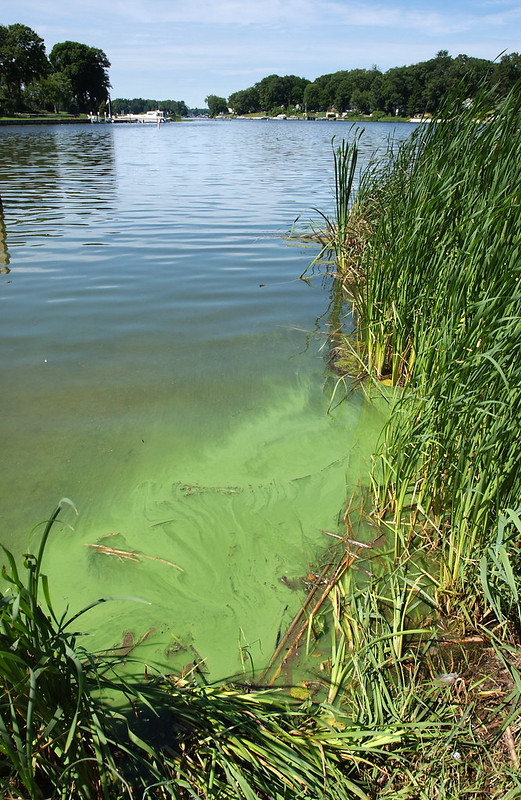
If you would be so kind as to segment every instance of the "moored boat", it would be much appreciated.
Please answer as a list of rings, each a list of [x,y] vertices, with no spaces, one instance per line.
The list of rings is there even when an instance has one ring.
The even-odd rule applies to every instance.
[[[158,109],[159,110],[148,111],[136,114],[122,114],[113,116],[110,120],[114,123],[154,123],[158,124],[167,122],[168,120],[163,111]]]

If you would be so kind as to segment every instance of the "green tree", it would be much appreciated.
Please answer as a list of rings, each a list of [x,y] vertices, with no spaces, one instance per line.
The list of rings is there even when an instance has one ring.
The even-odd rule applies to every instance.
[[[71,83],[68,77],[62,73],[57,72],[51,74],[31,83],[26,89],[24,93],[24,97],[27,103],[37,108],[43,108],[56,113],[60,110],[68,109],[72,100],[72,88]]]
[[[275,74],[273,74],[264,78],[256,85],[259,93],[259,102],[262,110],[269,112],[277,106],[284,106],[288,103],[285,95],[283,82],[281,77]]]
[[[352,98],[352,104],[357,111],[362,114],[366,115],[370,113],[371,109],[371,94],[370,90],[362,90],[357,88],[353,91]]]
[[[344,70],[319,76],[312,82],[294,75],[284,76],[273,74],[264,78],[249,89],[238,91],[230,95],[229,104],[238,114],[261,110],[276,113],[292,104],[300,104],[310,111],[321,111],[332,109],[342,112],[355,106],[364,113],[385,112],[394,114],[407,115],[429,112],[435,115],[447,93],[456,85],[465,98],[472,98],[480,87],[491,81],[495,83],[498,96],[503,97],[521,75],[521,56],[517,53],[502,56],[498,63],[463,55],[452,58],[446,50],[440,50],[433,59],[408,66],[394,67],[383,74],[375,64],[371,69]]]
[[[452,61],[450,73],[451,84],[459,83],[463,83],[466,98],[474,96],[480,87],[492,80],[494,73],[494,64],[490,61],[486,59],[476,58],[464,54],[460,54]]]
[[[228,106],[225,98],[211,94],[205,98],[205,103],[207,104],[211,118],[221,114],[226,114],[228,111]]]
[[[258,89],[254,86],[247,89],[238,91],[232,94],[228,99],[229,105],[233,109],[236,114],[241,115],[258,111],[261,109]]]
[[[514,85],[521,77],[521,55],[516,52],[503,55],[498,63],[495,64],[493,70],[493,79],[496,86],[496,92],[501,96],[506,95]]]
[[[313,98],[315,106],[322,110],[331,109],[342,112],[361,104],[366,114],[376,108],[380,108],[383,104],[381,89],[382,74],[376,66],[370,70],[362,69],[344,70],[321,76],[314,81],[313,89],[306,87],[305,96],[308,102]],[[354,96],[358,102],[353,101]]]
[[[411,113],[420,112],[434,113],[438,108],[443,98],[452,85],[452,70],[453,60],[445,49],[437,53],[435,58],[428,61],[417,64],[413,71],[417,81],[417,95],[410,100]]]
[[[189,110],[184,100],[171,101],[173,100],[169,100],[164,102],[164,110],[168,113],[183,117],[189,116]],[[159,107],[162,108],[161,104]]]
[[[383,92],[383,75],[378,71],[371,82],[370,93],[370,100],[371,112],[378,111],[384,111],[385,106]]]
[[[395,115],[400,115],[404,114],[408,105],[409,96],[408,77],[408,68],[404,66],[390,69],[383,76],[381,88],[385,110],[389,113]]]
[[[102,102],[107,99],[110,83],[107,70],[110,66],[110,62],[103,51],[77,42],[65,41],[54,46],[50,54],[50,61],[54,71],[63,73],[71,82],[73,101],[79,112],[87,112],[97,109]]]
[[[135,98],[131,100],[130,99],[128,108],[126,110],[128,113],[132,113],[136,114],[143,113],[147,110],[151,110],[150,103],[143,98]]]
[[[22,94],[24,87],[47,73],[49,69],[49,64],[46,56],[44,41],[30,28],[19,23],[7,26],[0,25],[0,82],[4,99],[3,105],[9,109],[20,109],[22,105]]]
[[[259,102],[260,108],[268,112],[279,110],[293,104],[305,102],[305,89],[309,82],[307,79],[292,75],[281,76],[274,74],[263,79],[255,85],[259,95]]]
[[[318,80],[307,85],[305,89],[303,98],[305,107],[309,111],[321,111],[326,110],[330,104],[328,101],[329,99],[323,87]]]
[[[334,84],[334,99],[333,103],[338,112],[344,112],[350,109],[352,105],[351,100],[351,96],[353,91],[353,87],[347,71],[343,71],[335,74],[334,79],[332,79],[331,84]]]
[[[302,105],[304,101],[304,94],[306,86],[311,82],[307,79],[295,76],[289,76],[291,83],[291,101],[293,105]]]

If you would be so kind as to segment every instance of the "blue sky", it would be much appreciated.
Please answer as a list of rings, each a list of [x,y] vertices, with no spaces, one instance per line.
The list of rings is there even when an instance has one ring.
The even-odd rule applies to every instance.
[[[70,40],[101,48],[110,59],[111,97],[140,97],[183,100],[191,107],[202,107],[208,93],[226,97],[234,91],[248,87],[269,74],[294,74],[314,80],[317,76],[342,69],[369,68],[375,63],[381,70],[429,59],[444,48],[454,57],[460,53],[493,60],[502,52],[521,52],[521,4],[504,0],[470,0],[402,2],[398,0],[377,0],[371,4],[345,0],[1,0],[0,23],[6,25],[18,22],[30,26],[44,39],[48,54],[55,43]]]

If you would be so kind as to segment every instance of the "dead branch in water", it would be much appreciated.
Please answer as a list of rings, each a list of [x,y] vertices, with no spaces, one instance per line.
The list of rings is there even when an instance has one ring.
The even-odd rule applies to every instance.
[[[130,560],[136,562],[140,562],[141,559],[146,559],[166,564],[182,572],[185,572],[181,567],[167,560],[158,557],[150,556],[134,551],[128,551],[110,547],[106,545],[86,543],[87,547],[95,548],[98,553],[111,556],[115,556],[124,560]]]

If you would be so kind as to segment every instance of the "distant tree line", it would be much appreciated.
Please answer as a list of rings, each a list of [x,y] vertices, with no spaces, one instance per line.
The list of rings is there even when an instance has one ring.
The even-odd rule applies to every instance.
[[[246,89],[232,93],[227,100],[211,94],[206,100],[211,116],[232,110],[239,115],[256,112],[275,114],[284,110],[298,107],[309,112],[334,110],[339,113],[350,112],[369,114],[412,116],[418,114],[435,114],[449,88],[460,82],[466,97],[472,97],[483,81],[494,87],[498,96],[504,96],[521,75],[521,55],[517,53],[506,54],[494,62],[461,54],[454,58],[443,49],[432,59],[409,66],[395,67],[383,73],[376,65],[369,69],[351,69],[323,75],[312,81],[292,75],[286,76],[270,75]]]
[[[77,42],[67,41],[55,44],[47,58],[44,40],[30,28],[18,23],[8,26],[0,25],[0,114],[7,115],[20,111],[61,110],[73,113],[79,113],[97,110],[106,101],[110,85],[108,73],[110,62],[102,50]]]
[[[12,25],[0,25],[0,115],[9,116],[16,112],[39,112],[98,113],[108,110],[110,82],[108,71],[111,65],[105,53],[100,49],[76,42],[68,41],[56,44],[47,57],[44,41],[35,31],[25,25],[17,23]],[[167,100],[161,101],[140,98],[130,99],[117,98],[111,102],[111,110],[115,113],[142,113],[149,110],[162,109],[169,116],[196,116],[209,113],[206,108],[188,109],[184,101]]]

